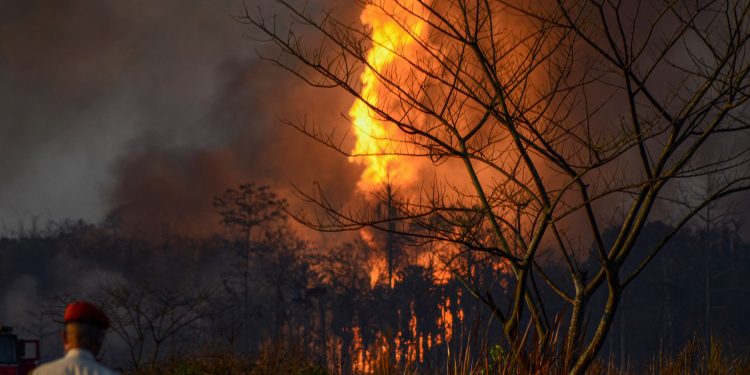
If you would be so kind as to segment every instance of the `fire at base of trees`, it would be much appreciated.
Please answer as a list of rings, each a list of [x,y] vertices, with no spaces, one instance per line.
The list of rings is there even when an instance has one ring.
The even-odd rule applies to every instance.
[[[266,188],[250,184],[231,189],[216,199],[217,212],[221,212],[226,233],[208,239],[166,234],[160,239],[121,232],[114,219],[99,227],[78,222],[58,224],[44,230],[30,230],[0,241],[3,270],[0,281],[8,287],[7,304],[14,306],[38,293],[45,303],[27,307],[14,315],[21,337],[41,339],[44,359],[54,358],[59,352],[59,319],[65,302],[79,298],[92,298],[106,310],[114,323],[102,359],[129,371],[179,373],[190,366],[229,373],[296,373],[305,368],[327,369],[328,373],[391,373],[407,368],[424,373],[450,373],[445,365],[473,367],[466,361],[494,367],[509,365],[512,373],[526,373],[501,346],[502,325],[466,287],[465,273],[440,277],[444,264],[422,260],[435,249],[401,237],[392,239],[393,280],[381,262],[390,254],[385,247],[372,247],[360,238],[329,248],[298,240],[279,206],[285,203]],[[750,269],[750,246],[737,237],[738,215],[716,209],[692,229],[680,232],[622,296],[622,304],[603,349],[605,357],[636,370],[650,361],[658,350],[666,357],[677,352],[697,334],[709,340],[713,335],[739,348],[746,347],[750,304],[735,297],[744,292],[744,280]],[[466,253],[460,261],[471,268],[472,283],[493,289],[492,298],[499,302],[512,299],[512,275],[498,272],[495,262]],[[659,222],[646,224],[636,254],[642,255],[675,227]],[[553,291],[540,285],[540,291],[549,311],[565,311]],[[561,277],[568,273],[565,264],[549,266],[550,276]],[[93,269],[90,279],[82,280],[71,270]],[[65,291],[80,291],[82,284],[91,289],[87,295],[69,295]],[[386,234],[374,234],[374,243],[387,244]],[[606,296],[593,295],[591,304],[603,304]],[[608,240],[616,236],[616,227],[604,232]],[[595,258],[582,263],[580,267],[596,267]],[[234,363],[247,355],[255,361]],[[715,249],[708,258],[706,248]]]

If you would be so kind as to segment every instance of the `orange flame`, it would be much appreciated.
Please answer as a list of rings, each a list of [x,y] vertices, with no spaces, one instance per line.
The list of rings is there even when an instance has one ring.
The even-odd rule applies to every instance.
[[[362,23],[372,28],[371,38],[373,43],[366,56],[367,64],[361,77],[362,84],[361,99],[357,99],[350,110],[356,141],[353,153],[356,157],[349,159],[353,162],[366,166],[358,185],[360,190],[366,192],[372,191],[387,183],[397,182],[401,184],[408,183],[414,179],[414,170],[400,157],[396,155],[393,140],[395,136],[388,131],[387,122],[380,120],[373,108],[382,108],[386,99],[380,96],[387,92],[379,78],[382,75],[387,75],[387,68],[400,61],[396,58],[405,52],[415,41],[414,37],[422,34],[425,22],[410,14],[398,18],[393,14],[385,14],[378,6],[371,4],[366,6],[361,15]],[[409,9],[414,7],[408,1],[399,4]],[[408,25],[408,31],[403,25]]]

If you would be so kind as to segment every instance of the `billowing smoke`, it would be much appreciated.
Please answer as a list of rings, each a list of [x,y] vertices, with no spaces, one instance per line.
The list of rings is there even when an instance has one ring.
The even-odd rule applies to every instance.
[[[112,204],[124,214],[126,227],[143,231],[163,230],[167,224],[170,230],[209,233],[217,229],[218,219],[214,214],[211,198],[240,183],[252,181],[270,185],[283,196],[290,196],[291,183],[307,189],[314,180],[327,187],[331,195],[344,199],[354,192],[358,173],[346,159],[307,138],[281,122],[279,116],[301,117],[303,113],[319,121],[343,121],[333,108],[345,108],[349,101],[333,91],[320,93],[288,78],[284,72],[260,73],[262,63],[246,61],[230,61],[222,67],[224,86],[212,105],[204,122],[214,136],[213,144],[194,146],[169,145],[170,134],[146,134],[136,142],[132,142],[128,154],[116,163],[117,183],[110,196]]]
[[[232,18],[240,12],[241,1],[140,1],[124,3],[87,0],[66,1],[34,0],[0,3],[0,175],[0,225],[7,230],[35,216],[56,220],[72,216],[98,222],[111,213],[128,228],[141,231],[177,230],[203,233],[213,231],[218,221],[211,206],[213,196],[240,183],[253,181],[272,185],[280,194],[288,196],[291,182],[307,188],[314,180],[330,187],[329,192],[344,198],[352,192],[359,172],[346,160],[280,123],[280,118],[299,119],[305,114],[324,128],[341,122],[352,100],[340,92],[312,90],[290,75],[261,62],[255,51],[263,46],[252,39],[253,29]],[[352,7],[351,16],[356,18],[357,8],[345,3],[341,13]],[[255,5],[249,0],[246,4],[252,12]]]

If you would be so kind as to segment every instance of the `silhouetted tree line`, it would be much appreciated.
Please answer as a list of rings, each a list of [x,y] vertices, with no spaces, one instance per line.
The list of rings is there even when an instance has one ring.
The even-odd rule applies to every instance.
[[[36,308],[24,311],[25,321],[1,323],[20,325],[22,335],[42,338],[44,356],[55,356],[60,350],[56,335],[63,304],[75,298],[95,299],[109,312],[114,324],[106,355],[113,363],[132,369],[187,355],[221,350],[249,356],[268,343],[290,342],[303,348],[315,362],[344,374],[370,356],[389,356],[391,361],[441,365],[452,350],[469,346],[478,352],[483,345],[499,343],[502,328],[481,301],[468,293],[463,284],[471,282],[486,286],[492,299],[509,298],[502,270],[482,259],[456,258],[453,277],[437,280],[435,274],[443,265],[418,263],[420,253],[434,251],[429,244],[410,244],[405,239],[374,241],[355,240],[322,249],[295,234],[285,213],[285,202],[265,187],[249,184],[228,190],[214,201],[225,232],[205,239],[166,233],[159,238],[121,232],[113,219],[99,225],[74,220],[0,238],[0,279],[8,312],[21,300],[12,300],[14,282],[25,277],[33,280]],[[698,225],[677,235],[624,296],[624,308],[617,313],[615,325],[607,340],[605,353],[622,363],[648,361],[656,351],[674,352],[695,335],[715,336],[740,348],[750,345],[750,301],[745,297],[750,273],[750,248],[738,235],[738,223],[718,219],[711,226]],[[651,241],[672,230],[668,223],[649,223],[636,248],[649,249]],[[373,259],[392,253],[400,254],[389,267],[373,271]],[[543,298],[553,292],[540,286]],[[560,279],[566,272],[560,265]],[[393,246],[389,251],[378,246]]]

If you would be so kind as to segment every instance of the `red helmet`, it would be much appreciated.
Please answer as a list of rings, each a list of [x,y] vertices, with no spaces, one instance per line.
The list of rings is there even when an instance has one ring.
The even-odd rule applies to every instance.
[[[87,323],[107,330],[110,326],[110,321],[105,313],[93,304],[83,301],[77,301],[67,305],[64,316],[64,323],[76,322]]]

